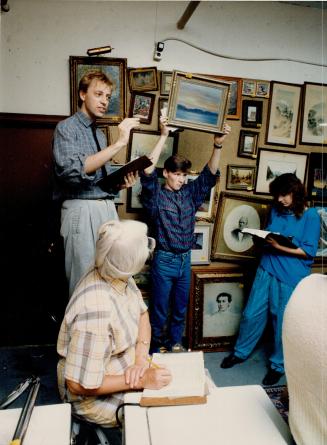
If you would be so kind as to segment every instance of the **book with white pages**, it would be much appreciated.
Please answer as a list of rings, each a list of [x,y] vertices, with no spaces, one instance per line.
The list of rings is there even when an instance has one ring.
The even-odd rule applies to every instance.
[[[177,405],[200,404],[206,403],[207,399],[206,392],[206,377],[205,373],[203,351],[195,351],[197,352],[167,353],[157,353],[153,354],[152,359],[153,363],[159,366],[164,365],[172,372],[172,381],[166,386],[158,390],[144,389],[142,395],[140,402],[140,406],[164,406]]]
[[[291,248],[297,248],[297,247],[292,241],[292,237],[287,237],[278,233],[264,230],[248,228],[245,228],[240,231],[243,233],[247,233],[253,236],[260,237],[258,238],[266,239],[268,236],[276,240],[280,245]]]

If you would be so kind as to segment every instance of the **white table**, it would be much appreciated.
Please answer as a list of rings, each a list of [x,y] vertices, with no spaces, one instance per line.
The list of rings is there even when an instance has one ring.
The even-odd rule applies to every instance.
[[[22,445],[70,445],[71,407],[68,403],[59,404],[39,406],[34,407],[26,434]],[[21,411],[20,407],[17,409],[8,409],[0,410],[0,445],[8,445],[12,439]]]
[[[279,445],[292,444],[292,438],[288,426],[282,418],[262,387],[257,385],[254,386],[246,386],[214,388],[208,397],[207,404],[203,405],[176,406],[148,408],[142,408],[138,406],[125,406],[125,445],[217,445],[221,444],[228,445],[239,445],[243,444],[260,445]],[[142,393],[127,393],[125,397],[125,402],[138,402]]]

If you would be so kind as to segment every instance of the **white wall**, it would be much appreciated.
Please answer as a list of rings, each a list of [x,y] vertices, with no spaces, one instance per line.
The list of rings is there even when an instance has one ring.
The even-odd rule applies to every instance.
[[[234,57],[296,59],[318,64],[326,63],[326,44],[323,55],[323,26],[327,26],[327,20],[319,9],[291,5],[279,2],[226,2],[202,1],[183,31],[177,30],[176,24],[189,2],[140,1],[26,0],[9,0],[10,12],[1,14],[1,96],[0,111],[5,112],[66,115],[70,114],[69,97],[69,71],[68,60],[70,55],[86,55],[86,49],[109,44],[115,48],[110,56],[127,58],[129,67],[156,66],[161,70],[179,69],[187,71],[300,83],[307,81],[327,83],[327,70],[314,65],[283,61],[246,62],[221,58],[197,50],[181,42],[166,41],[161,62],[153,62],[154,43],[169,37],[182,39],[213,52]]]

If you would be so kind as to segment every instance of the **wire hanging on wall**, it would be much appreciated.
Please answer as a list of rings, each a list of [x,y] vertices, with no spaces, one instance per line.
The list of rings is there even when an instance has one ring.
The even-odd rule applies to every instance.
[[[322,67],[326,67],[327,65],[320,63],[311,62],[288,58],[254,58],[236,57],[218,53],[201,47],[185,40],[178,38],[172,37],[168,37],[161,40],[162,43],[169,41],[175,41],[183,43],[192,47],[198,50],[206,53],[212,55],[222,58],[232,60],[244,61],[255,62],[280,61],[285,61],[317,66]]]

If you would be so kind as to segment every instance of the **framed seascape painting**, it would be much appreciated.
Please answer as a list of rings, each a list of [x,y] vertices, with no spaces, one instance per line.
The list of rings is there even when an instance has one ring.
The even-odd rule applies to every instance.
[[[239,142],[238,147],[238,156],[241,157],[249,158],[254,159],[257,157],[257,153],[259,133],[254,131],[248,130],[240,130]]]
[[[305,82],[304,86],[301,123],[300,144],[317,145],[327,144],[327,85],[314,83]]]
[[[308,154],[265,149],[259,149],[259,154],[257,164],[257,172],[255,189],[255,193],[260,194],[269,194],[269,183],[276,177],[285,173],[294,173],[304,184],[305,182],[307,166]]]
[[[126,111],[125,109],[126,97],[126,68],[127,60],[120,58],[94,57],[89,57],[69,56],[70,74],[70,96],[71,114],[75,113],[78,109],[78,88],[81,78],[90,71],[100,71],[106,74],[113,84],[112,94],[107,112],[101,120],[102,124],[118,124],[124,119]]]
[[[241,190],[250,191],[254,189],[255,175],[256,168],[252,166],[231,165],[227,165],[227,171],[226,190]]]
[[[160,74],[160,95],[164,96],[168,96],[170,91],[171,85],[172,76],[172,72],[170,71],[161,71]]]
[[[211,259],[215,260],[219,259],[224,260],[236,260],[255,259],[257,252],[252,239],[251,235],[241,233],[242,228],[264,229],[266,223],[271,200],[265,199],[259,197],[249,196],[227,192],[221,192],[218,204],[218,210],[213,230],[213,234]]]
[[[243,100],[242,105],[242,126],[250,128],[260,128],[262,125],[262,101],[252,100]]]
[[[202,264],[209,264],[210,262],[211,235],[212,224],[208,223],[198,223],[195,225],[193,243],[191,251],[191,265]]]
[[[301,85],[286,83],[282,83],[273,81],[271,84],[271,96],[269,102],[266,135],[266,143],[274,145],[296,147],[296,142],[297,132],[302,89]]]
[[[155,99],[156,98],[155,94],[147,93],[140,93],[136,92],[131,94],[131,100],[130,104],[129,117],[140,117],[140,123],[151,124]]]
[[[157,69],[156,67],[148,67],[144,68],[132,68],[128,69],[128,79],[129,83],[130,91],[154,91],[158,90]]]
[[[231,349],[235,342],[239,328],[242,311],[245,305],[245,280],[244,273],[239,269],[235,269],[221,268],[217,266],[214,270],[199,272],[197,268],[193,271],[188,321],[189,346],[194,350],[200,349],[206,351],[223,351]]]
[[[223,126],[226,113],[230,85],[219,80],[194,74],[177,71],[173,71],[171,87],[168,104],[168,125],[185,128],[209,132],[219,133],[223,133]]]
[[[309,198],[316,200],[323,200],[324,195],[326,199],[327,189],[327,153],[311,153],[309,158],[308,181],[307,190]]]

